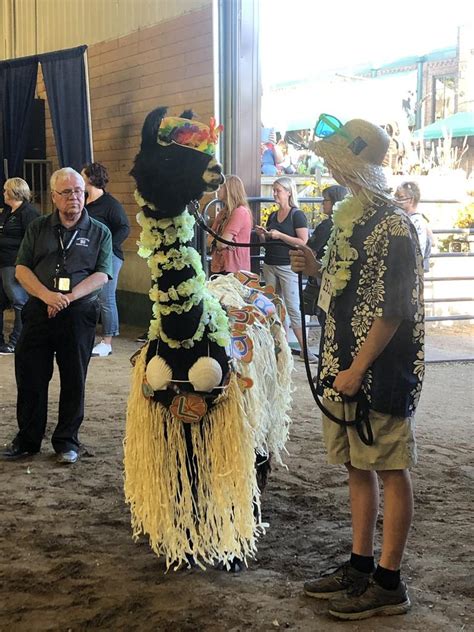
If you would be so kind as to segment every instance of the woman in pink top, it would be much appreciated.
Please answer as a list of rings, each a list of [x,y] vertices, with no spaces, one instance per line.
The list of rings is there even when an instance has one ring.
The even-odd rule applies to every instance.
[[[248,206],[247,197],[244,186],[240,178],[234,175],[228,175],[225,182],[218,191],[218,199],[223,203],[223,207],[214,220],[212,228],[218,235],[229,241],[240,243],[249,243],[253,220],[251,212]],[[229,273],[244,270],[250,271],[250,249],[228,246],[210,237],[208,244],[211,250],[211,273]]]

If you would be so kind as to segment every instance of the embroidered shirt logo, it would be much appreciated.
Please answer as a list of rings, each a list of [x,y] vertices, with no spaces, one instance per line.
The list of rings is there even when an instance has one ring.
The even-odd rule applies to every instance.
[[[89,239],[84,237],[81,237],[76,240],[75,245],[79,246],[88,247],[89,245]]]

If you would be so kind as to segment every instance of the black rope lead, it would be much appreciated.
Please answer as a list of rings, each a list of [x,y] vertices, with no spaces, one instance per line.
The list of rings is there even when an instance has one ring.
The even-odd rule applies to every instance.
[[[341,396],[344,402],[357,402],[355,419],[351,421],[340,419],[329,411],[323,404],[316,389],[311,372],[311,367],[309,362],[303,294],[303,282],[301,271],[298,275],[298,284],[302,330],[303,352],[307,378],[314,401],[327,418],[343,427],[351,426],[355,426],[359,437],[364,444],[370,446],[374,444],[374,439],[369,417],[369,408],[368,401],[362,389],[353,397]],[[324,385],[329,388],[333,387],[335,376],[327,378]]]
[[[226,245],[234,247],[250,248],[255,247],[268,247],[277,244],[282,244],[289,245],[282,240],[274,240],[267,242],[244,243],[231,241],[225,239],[219,235],[211,228],[207,224],[204,218],[206,212],[209,206],[215,202],[215,200],[211,200],[206,206],[202,215],[199,211],[199,205],[197,201],[192,201],[188,206],[188,210],[190,210],[196,221],[199,226],[216,240]]]
[[[307,378],[313,397],[317,405],[326,417],[332,421],[344,427],[349,426],[355,426],[361,441],[368,446],[373,445],[374,441],[373,434],[369,418],[369,408],[367,398],[361,389],[355,396],[350,398],[341,394],[343,401],[356,401],[357,403],[355,419],[351,421],[340,419],[334,415],[322,404],[313,381],[311,373],[311,368],[309,363],[303,295],[303,287],[302,274],[298,272],[298,284],[302,330],[303,354]],[[272,240],[271,242],[251,243],[246,243],[232,242],[224,239],[220,236],[207,225],[203,216],[199,211],[199,203],[193,200],[188,206],[188,210],[190,210],[199,226],[218,241],[229,246],[249,248],[257,246],[267,247],[279,243],[287,243],[280,240]],[[211,200],[206,206],[204,210],[205,215],[209,206],[215,203],[215,200]],[[333,376],[327,385],[330,389],[335,378]],[[364,434],[364,424],[366,428],[366,432]]]

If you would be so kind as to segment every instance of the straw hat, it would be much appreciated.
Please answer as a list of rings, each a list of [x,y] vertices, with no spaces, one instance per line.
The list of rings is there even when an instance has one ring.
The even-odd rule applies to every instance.
[[[332,134],[314,143],[313,151],[324,159],[330,169],[338,171],[348,180],[374,193],[379,197],[387,200],[391,200],[389,187],[382,164],[388,149],[390,140],[388,134],[380,127],[362,119],[353,119],[344,124]]]

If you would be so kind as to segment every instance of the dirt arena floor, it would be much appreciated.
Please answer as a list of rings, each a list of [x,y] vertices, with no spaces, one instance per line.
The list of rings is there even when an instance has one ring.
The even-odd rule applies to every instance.
[[[273,630],[312,631],[466,631],[474,629],[473,586],[473,526],[472,495],[474,472],[472,453],[473,363],[437,364],[429,365],[417,419],[420,464],[413,471],[416,511],[403,571],[409,585],[414,608],[406,615],[343,624],[327,616],[325,603],[302,596],[303,581],[320,573],[329,565],[345,560],[350,550],[350,525],[344,469],[326,466],[319,421],[305,378],[302,364],[297,361],[291,438],[286,469],[274,468],[263,501],[263,514],[270,527],[259,544],[258,558],[240,575],[214,570],[187,570],[165,573],[163,562],[152,553],[145,539],[132,542],[128,509],[124,502],[122,487],[122,444],[129,377],[129,357],[139,345],[133,341],[139,330],[123,330],[110,358],[92,358],[88,380],[86,414],[81,436],[85,452],[76,466],[57,466],[47,437],[40,455],[16,462],[0,461],[0,630],[7,632],[107,630],[170,632],[265,632]],[[7,443],[15,433],[15,390],[13,357],[0,355],[0,444]],[[460,340],[463,353],[473,339],[466,327],[443,334],[438,328],[430,342],[446,355]],[[56,415],[58,388],[56,375],[51,386],[49,434]]]

